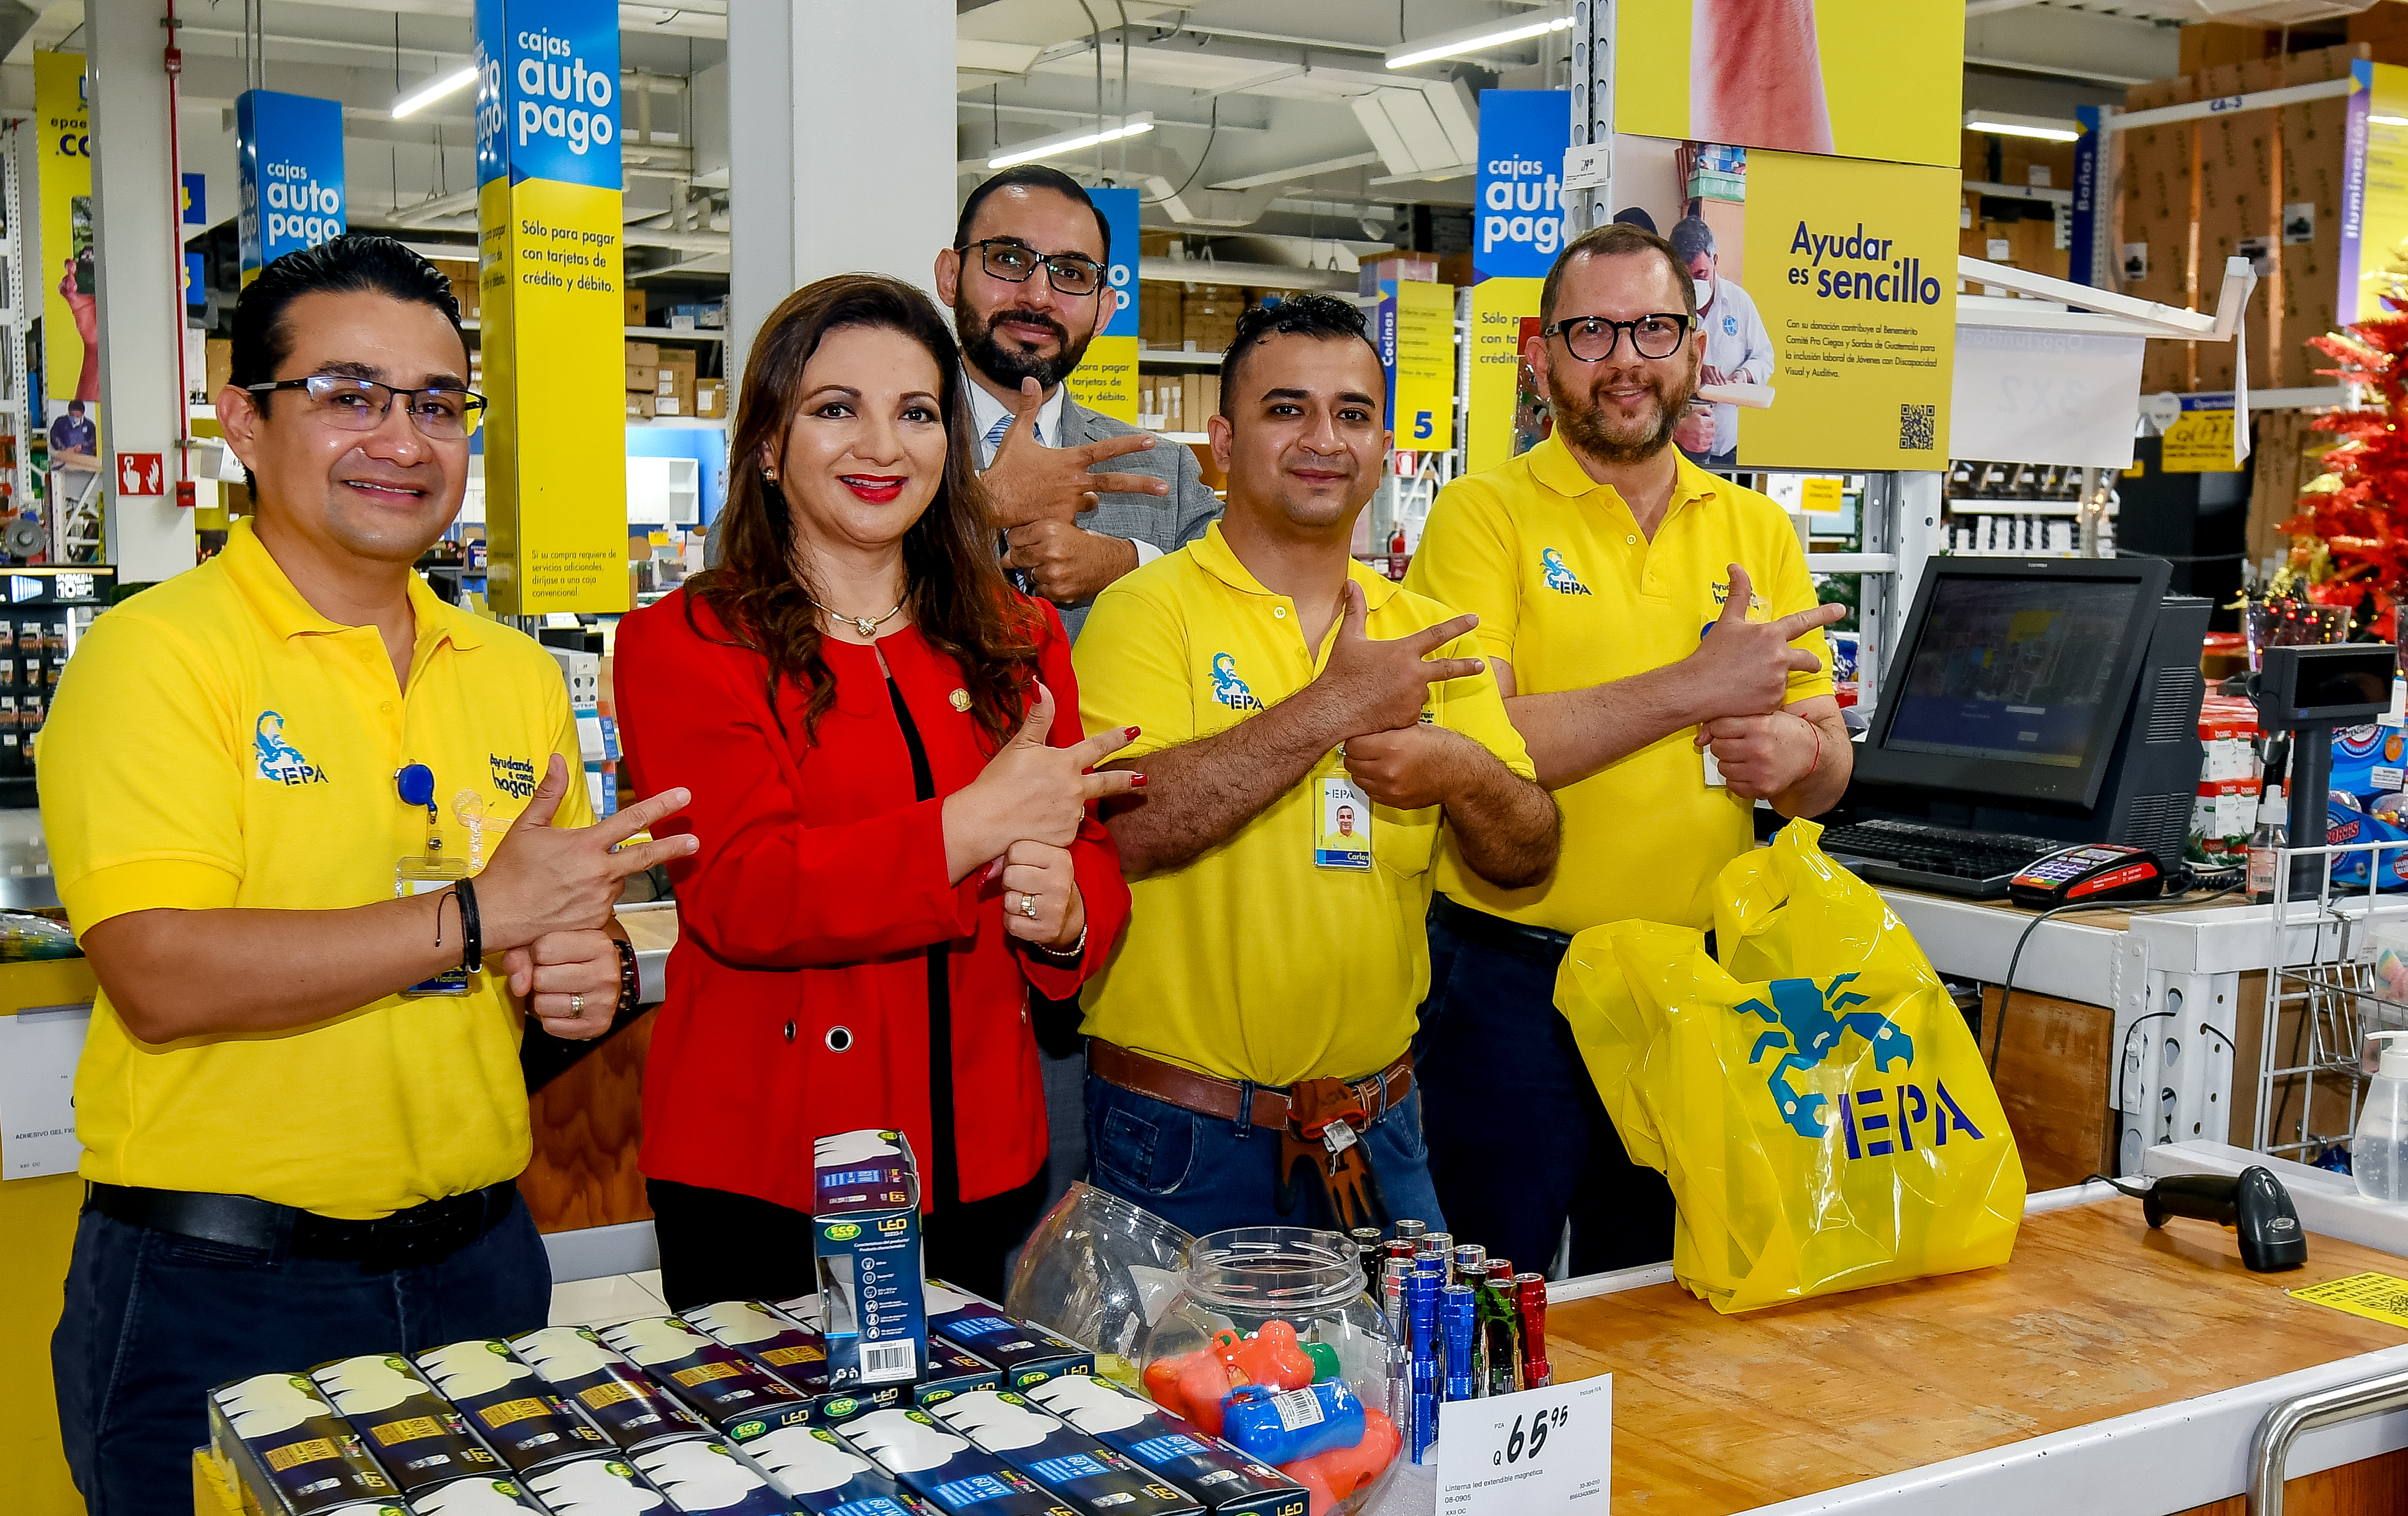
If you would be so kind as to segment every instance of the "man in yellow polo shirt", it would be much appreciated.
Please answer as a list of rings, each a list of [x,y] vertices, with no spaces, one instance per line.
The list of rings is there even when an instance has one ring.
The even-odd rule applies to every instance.
[[[1555,860],[1556,819],[1469,634],[1474,622],[1365,570],[1349,556],[1354,522],[1379,484],[1386,451],[1383,371],[1355,307],[1321,295],[1245,315],[1223,365],[1223,409],[1208,425],[1229,482],[1226,514],[1204,539],[1134,570],[1099,594],[1075,652],[1085,722],[1141,731],[1114,761],[1143,765],[1149,788],[1108,817],[1134,893],[1132,922],[1109,965],[1084,993],[1092,1181],[1198,1234],[1251,1223],[1369,1224],[1406,1216],[1442,1225],[1428,1177],[1409,1042],[1429,974],[1424,920],[1440,833],[1463,866],[1507,888],[1541,880]]]
[[[63,901],[102,987],[75,1086],[87,1198],[51,1350],[65,1453],[91,1516],[155,1512],[190,1499],[189,1451],[206,1440],[205,1392],[229,1380],[538,1327],[549,1312],[547,1255],[512,1182],[531,1151],[518,1040],[530,1009],[555,1037],[595,1037],[632,996],[633,957],[607,933],[624,876],[692,850],[686,838],[609,850],[687,799],[676,790],[592,826],[565,686],[552,658],[524,635],[443,604],[410,567],[459,509],[480,399],[466,390],[467,357],[448,280],[397,241],[351,236],[271,263],[241,295],[220,420],[251,477],[257,515],[236,525],[223,554],[101,615],[67,668],[39,751],[43,820]],[[424,865],[433,837],[478,876]]]
[[[1426,1069],[1435,1182],[1456,1235],[1531,1269],[1549,1266],[1570,1216],[1574,1274],[1660,1262],[1671,1256],[1672,1199],[1663,1178],[1627,1159],[1553,1000],[1556,970],[1571,933],[1634,917],[1711,929],[1713,882],[1723,865],[1754,845],[1753,808],[1764,797],[1784,816],[1814,815],[1837,802],[1853,756],[1831,686],[1821,629],[1843,610],[1819,606],[1794,530],[1778,506],[1690,464],[1671,443],[1703,361],[1691,279],[1668,242],[1619,222],[1584,234],[1565,250],[1542,289],[1541,330],[1526,353],[1551,398],[1554,435],[1507,465],[1452,483],[1436,502],[1406,585],[1474,612],[1512,719],[1563,814],[1563,857],[1551,879],[1522,888],[1500,887],[1441,849],[1431,922],[1433,984],[1415,1051]]]

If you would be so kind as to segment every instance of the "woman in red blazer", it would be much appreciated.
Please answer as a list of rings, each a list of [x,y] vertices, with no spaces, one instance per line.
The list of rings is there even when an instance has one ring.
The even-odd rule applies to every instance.
[[[1121,730],[1082,741],[1068,639],[1052,607],[1013,593],[1000,573],[979,485],[953,337],[924,294],[890,278],[842,275],[796,291],[765,323],[748,363],[735,433],[722,565],[620,623],[614,683],[628,762],[642,793],[682,784],[693,804],[655,832],[693,832],[698,851],[671,867],[681,923],[645,1073],[641,1163],[655,1217],[666,1297],[676,1309],[726,1298],[780,1298],[813,1289],[813,1139],[859,1128],[900,1128],[918,1156],[925,1193],[925,1268],[999,1298],[1003,1255],[1025,1233],[1040,1200],[1047,1130],[1027,995],[1070,996],[1109,954],[1130,898],[1094,804],[1143,779],[1088,771],[1128,739]]]

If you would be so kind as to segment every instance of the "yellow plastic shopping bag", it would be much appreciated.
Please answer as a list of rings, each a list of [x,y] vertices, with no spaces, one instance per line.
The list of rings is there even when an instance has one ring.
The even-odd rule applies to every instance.
[[[2024,1206],[2025,1179],[2012,1134],[1971,1034],[1925,956],[1876,893],[1820,852],[1818,825],[1801,820],[1723,869],[1714,891],[1717,963],[1697,930],[1630,920],[1579,933],[1559,972],[1555,996],[1631,1158],[1666,1173],[1676,1199],[1675,1277],[1724,1313],[1918,1277],[2000,1265],[2010,1256]]]

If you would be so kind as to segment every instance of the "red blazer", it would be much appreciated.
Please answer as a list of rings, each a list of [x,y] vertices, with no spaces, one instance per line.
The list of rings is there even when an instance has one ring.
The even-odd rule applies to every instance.
[[[1029,1180],[1046,1157],[1046,1118],[1026,991],[1065,998],[1106,961],[1130,908],[1115,849],[1091,808],[1072,850],[1089,926],[1082,964],[1051,968],[1010,945],[998,885],[947,880],[941,799],[971,783],[987,762],[972,715],[953,708],[958,668],[907,627],[879,642],[925,747],[939,799],[917,802],[910,753],[872,649],[826,641],[837,694],[812,746],[806,738],[803,698],[781,682],[782,734],[765,695],[761,657],[695,635],[681,591],[623,619],[616,637],[615,689],[624,748],[637,794],[686,786],[694,801],[654,833],[693,832],[701,849],[670,867],[681,924],[644,1075],[641,1170],[652,1178],[749,1194],[803,1211],[811,1208],[814,1137],[861,1128],[901,1128],[927,1173],[932,1169],[926,947],[949,941],[957,1163],[963,1199],[984,1198]],[[1043,606],[1039,671],[1054,697],[1054,746],[1082,741],[1068,640],[1052,606]],[[698,605],[695,620],[713,636],[720,623]]]

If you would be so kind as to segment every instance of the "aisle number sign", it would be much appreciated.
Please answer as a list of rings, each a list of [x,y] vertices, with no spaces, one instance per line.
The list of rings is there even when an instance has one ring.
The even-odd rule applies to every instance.
[[[2163,432],[2161,446],[2161,468],[2168,473],[2227,472],[2234,471],[2234,397],[2232,393],[2181,395],[2181,413]]]
[[[1394,318],[1393,348],[1383,355],[1390,358],[1390,422],[1396,448],[1423,451],[1446,451],[1454,448],[1453,398],[1456,366],[1454,324],[1455,289],[1452,284],[1406,280],[1395,281],[1386,303]]]
[[[1111,231],[1105,282],[1097,297],[1106,303],[1106,319],[1078,367],[1065,380],[1077,403],[1106,416],[1135,426],[1139,414],[1140,283],[1139,277],[1140,198],[1134,188],[1100,187],[1088,192]]]
[[[621,377],[624,368],[618,21],[616,8],[562,0],[477,0],[480,267],[484,387],[490,408],[484,428],[489,554],[488,606],[497,614],[627,609],[625,442]]]

